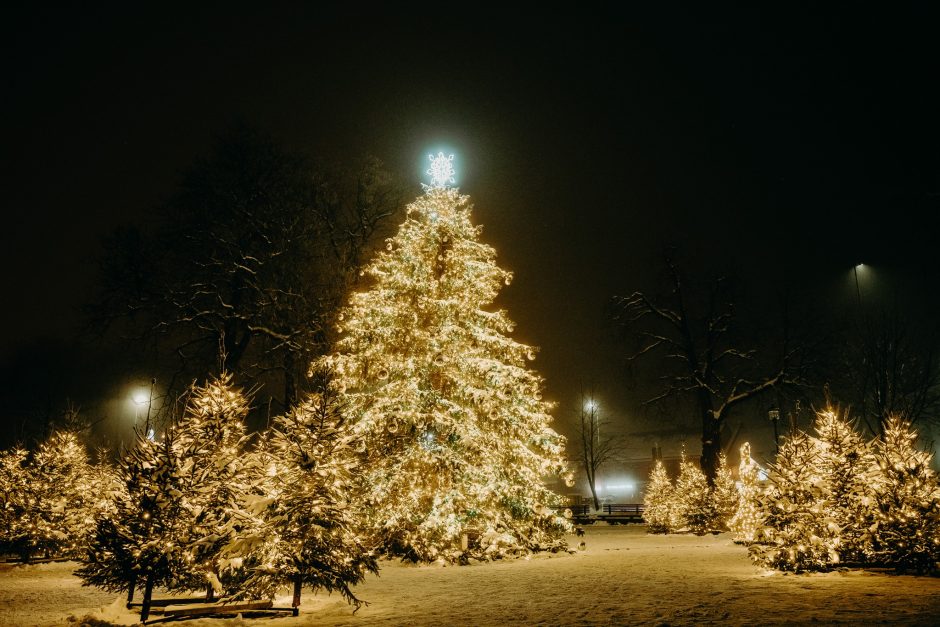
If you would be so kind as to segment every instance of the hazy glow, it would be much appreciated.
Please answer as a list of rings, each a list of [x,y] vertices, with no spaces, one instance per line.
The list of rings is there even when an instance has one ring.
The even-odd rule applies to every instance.
[[[606,487],[608,491],[626,491],[631,492],[635,490],[635,484],[631,483],[619,483],[617,484],[610,484]]]
[[[144,391],[135,391],[132,397],[134,403],[138,405],[142,405],[149,402],[149,394]]]

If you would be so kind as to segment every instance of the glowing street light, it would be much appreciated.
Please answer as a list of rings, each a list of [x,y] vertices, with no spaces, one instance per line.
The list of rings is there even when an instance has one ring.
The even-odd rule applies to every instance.
[[[865,264],[859,263],[853,266],[853,271],[855,279],[858,306],[861,308],[861,300],[859,282],[858,273],[860,269],[863,270],[865,269]]]
[[[142,389],[138,389],[132,394],[131,398],[135,406],[135,429],[139,423],[141,408],[145,405],[148,407],[145,415],[145,426],[144,433],[147,438],[153,440],[155,435],[153,430],[150,425],[150,415],[152,407],[153,395],[155,383],[155,378],[152,378],[149,392]]]
[[[593,398],[587,401],[584,406],[584,410],[588,413],[591,424],[591,429],[596,437],[595,438],[596,443],[599,445],[600,441],[600,425],[596,415],[599,406]]]

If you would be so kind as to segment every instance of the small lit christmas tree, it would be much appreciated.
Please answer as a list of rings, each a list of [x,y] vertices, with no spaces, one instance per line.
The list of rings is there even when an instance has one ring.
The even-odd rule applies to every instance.
[[[696,463],[688,460],[683,452],[680,464],[680,472],[676,482],[675,491],[675,501],[681,526],[694,533],[701,535],[714,528],[715,524],[719,517],[712,491],[705,476]]]
[[[736,507],[729,524],[735,542],[749,544],[755,541],[763,522],[759,502],[761,491],[759,483],[759,467],[750,455],[750,446],[747,442],[742,445],[740,452],[739,477],[740,487]]]
[[[355,475],[361,471],[355,440],[347,425],[344,405],[333,387],[324,385],[319,394],[308,397],[287,414],[275,418],[270,430],[264,434],[258,453],[264,480],[255,493],[244,496],[243,511],[254,511],[259,520],[226,549],[227,554],[243,557],[248,575],[243,587],[254,596],[271,597],[281,588],[294,586],[293,607],[299,606],[302,584],[315,590],[338,591],[357,608],[362,604],[349,587],[362,581],[366,572],[378,572],[375,557],[367,550],[356,526],[358,507],[353,490]]]
[[[825,517],[838,527],[835,545],[840,562],[863,562],[868,551],[868,529],[873,522],[874,512],[872,488],[874,462],[868,445],[845,418],[840,416],[832,408],[817,413],[814,425],[819,452],[817,463],[818,473],[824,478],[827,489],[823,505]]]
[[[122,483],[119,490],[113,494],[113,510],[100,516],[83,564],[76,572],[86,585],[92,585],[113,592],[126,591],[129,603],[138,584],[144,586],[144,596],[141,617],[145,622],[149,614],[152,591],[155,586],[173,589],[193,589],[204,582],[204,576],[192,565],[192,556],[187,546],[191,538],[192,517],[187,505],[194,488],[188,476],[182,471],[171,427],[158,442],[138,434],[134,447],[125,453],[117,467]]]
[[[2,454],[0,458],[2,520],[3,524],[0,534],[0,544],[4,551],[16,554],[24,561],[38,556],[49,557],[79,557],[83,552],[89,534],[94,525],[95,492],[92,488],[92,470],[85,448],[74,431],[66,429],[54,432],[31,453],[17,447]]]
[[[251,488],[253,477],[257,474],[254,456],[247,454],[247,438],[244,420],[250,410],[245,394],[233,386],[231,374],[224,373],[204,386],[195,386],[190,394],[185,410],[174,430],[173,452],[179,459],[180,471],[192,489],[185,497],[184,504],[191,520],[187,547],[195,567],[202,569],[207,580],[207,593],[210,599],[217,593],[232,592],[237,588],[241,573],[235,573],[230,589],[226,590],[221,579],[233,564],[222,559],[221,552],[236,536],[239,528],[247,518],[238,508],[242,495]]]
[[[38,497],[33,488],[28,465],[29,452],[19,446],[0,452],[0,553],[17,555],[25,562],[35,551],[34,537],[36,533],[32,510],[38,502]]]
[[[407,219],[364,273],[372,281],[367,289],[353,294],[338,318],[342,337],[325,363],[336,374],[338,387],[348,395],[356,433],[366,442],[363,514],[387,552],[418,561],[460,561],[471,555],[482,558],[562,547],[567,521],[555,511],[562,499],[543,484],[548,475],[565,473],[564,439],[551,428],[550,404],[541,399],[542,379],[525,365],[535,357],[535,349],[510,339],[513,324],[504,311],[489,309],[502,286],[509,284],[512,274],[496,266],[494,249],[479,241],[480,228],[472,224],[470,199],[447,185],[454,180],[450,160],[442,155],[432,159],[432,185],[408,207]]]
[[[838,561],[838,524],[826,511],[825,500],[829,490],[826,479],[819,470],[820,447],[815,440],[802,431],[795,431],[783,442],[774,464],[770,464],[769,485],[760,499],[765,526],[756,543],[751,545],[751,555],[756,561],[783,570],[801,571],[822,569]]]
[[[106,448],[102,447],[95,451],[94,456],[95,460],[90,469],[90,482],[92,497],[92,521],[88,541],[95,532],[95,523],[99,518],[113,513],[116,507],[115,503],[123,487],[122,475],[119,470],[109,458],[110,453]]]
[[[713,509],[715,513],[715,518],[710,525],[712,530],[727,530],[730,520],[735,513],[739,497],[739,493],[732,472],[728,466],[726,456],[722,452],[719,456],[719,462],[711,494],[713,501]]]
[[[874,561],[893,567],[900,571],[926,572],[935,569],[940,557],[940,491],[936,475],[930,466],[932,456],[927,451],[918,451],[915,447],[917,435],[908,424],[898,417],[891,417],[886,425],[884,434],[874,442],[876,471],[873,488],[877,509],[871,531],[871,553]]]
[[[44,548],[48,554],[72,557],[81,557],[95,522],[95,496],[91,464],[85,447],[76,433],[70,430],[62,430],[54,433],[37,448],[32,461],[32,479],[38,483],[42,495],[39,508],[40,533],[46,544]]]
[[[657,460],[654,465],[644,497],[644,510],[643,517],[649,532],[659,534],[668,533],[675,530],[677,526],[674,487],[661,461]]]

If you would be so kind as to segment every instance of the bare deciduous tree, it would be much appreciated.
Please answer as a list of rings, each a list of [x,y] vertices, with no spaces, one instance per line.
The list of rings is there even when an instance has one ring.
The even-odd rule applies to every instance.
[[[857,347],[850,355],[844,372],[849,375],[845,385],[858,404],[858,411],[870,431],[875,434],[884,433],[884,428],[890,416],[897,416],[910,423],[936,421],[940,414],[940,346],[935,335],[919,327],[904,317],[895,306],[863,320],[860,341],[847,345]]]
[[[611,431],[609,423],[601,418],[598,405],[593,398],[593,393],[586,395],[582,390],[578,425],[577,425],[580,447],[580,464],[585,473],[591,492],[595,510],[600,509],[600,502],[597,494],[596,481],[597,473],[601,466],[610,461],[621,452],[623,445],[623,439]]]
[[[616,317],[637,339],[639,348],[628,358],[651,364],[653,355],[661,356],[663,388],[645,403],[655,403],[666,399],[686,396],[693,400],[701,419],[702,445],[701,466],[710,483],[714,481],[722,449],[721,436],[726,417],[733,408],[777,386],[802,383],[803,354],[790,340],[785,328],[772,366],[763,366],[758,362],[756,349],[743,347],[733,332],[735,308],[726,280],[718,279],[712,283],[702,299],[693,298],[675,262],[668,257],[666,263],[671,289],[665,297],[653,297],[638,291],[628,296],[615,299]]]
[[[180,189],[159,211],[160,224],[151,235],[132,229],[118,230],[107,243],[102,265],[102,289],[92,313],[100,328],[118,328],[122,334],[161,357],[163,368],[170,367],[183,385],[219,367],[234,373],[243,382],[267,382],[265,392],[286,406],[297,398],[298,386],[312,358],[324,350],[328,344],[333,315],[351,283],[356,280],[361,261],[386,219],[402,205],[403,191],[375,159],[352,171],[330,173],[314,167],[303,155],[283,149],[251,129],[239,127],[219,138],[209,158],[198,162],[185,173]],[[175,364],[166,364],[169,355],[175,355]]]

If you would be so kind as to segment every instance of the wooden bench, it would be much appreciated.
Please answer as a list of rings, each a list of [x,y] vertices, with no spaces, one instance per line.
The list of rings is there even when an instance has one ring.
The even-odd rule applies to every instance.
[[[271,600],[214,601],[210,602],[196,600],[195,602],[185,604],[154,606],[151,610],[151,615],[161,615],[158,619],[146,621],[146,624],[162,623],[195,617],[204,617],[216,615],[226,615],[257,612],[264,614],[271,612],[290,613],[294,616],[299,616],[299,607],[274,607]]]
[[[612,524],[640,523],[643,522],[644,504],[604,504],[601,511],[597,516],[597,520],[602,520]]]
[[[197,603],[182,605],[170,605],[165,607],[163,612],[164,616],[188,616],[222,614],[239,613],[245,611],[272,609],[273,601],[269,600],[247,600],[243,601],[204,603]]]
[[[596,521],[590,514],[590,506],[585,504],[583,505],[573,505],[566,507],[572,511],[571,523],[581,525],[592,524]]]
[[[589,505],[584,505],[571,505],[558,508],[560,512],[568,508],[572,513],[571,522],[578,525],[589,525],[600,520],[612,524],[643,523],[644,504],[604,504],[599,512],[593,514]]]

